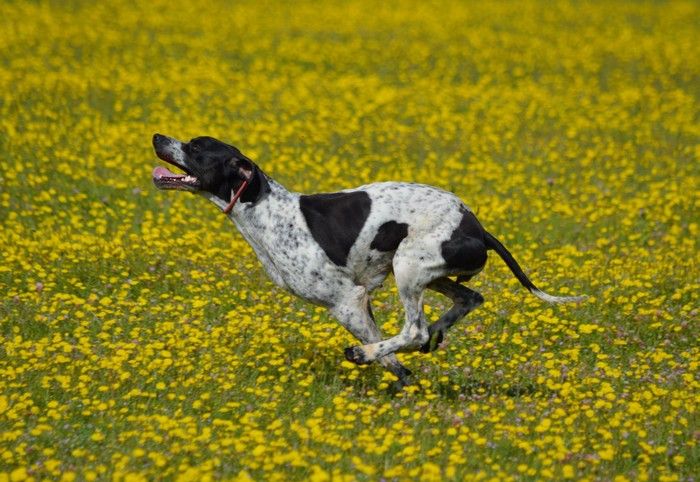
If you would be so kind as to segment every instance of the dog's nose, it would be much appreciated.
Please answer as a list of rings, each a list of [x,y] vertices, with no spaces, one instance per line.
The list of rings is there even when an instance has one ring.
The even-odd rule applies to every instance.
[[[164,146],[167,145],[168,141],[169,138],[167,136],[159,134],[160,133],[155,133],[153,136],[153,146],[157,148],[160,146]]]

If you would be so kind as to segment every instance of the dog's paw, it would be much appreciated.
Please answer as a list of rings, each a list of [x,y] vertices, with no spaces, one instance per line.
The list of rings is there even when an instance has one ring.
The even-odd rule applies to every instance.
[[[420,347],[420,352],[424,353],[428,353],[436,350],[443,341],[444,337],[442,329],[437,331],[430,332],[429,336],[430,336],[428,341]]]
[[[371,363],[371,360],[368,360],[366,354],[361,346],[355,346],[353,347],[349,347],[344,350],[344,353],[347,360],[356,364],[361,365],[367,364]]]

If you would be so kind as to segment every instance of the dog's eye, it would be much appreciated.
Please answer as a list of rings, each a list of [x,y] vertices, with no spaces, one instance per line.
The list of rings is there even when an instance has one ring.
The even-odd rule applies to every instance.
[[[200,151],[200,147],[199,146],[195,144],[191,144],[190,147],[190,151],[193,153],[197,153]]]

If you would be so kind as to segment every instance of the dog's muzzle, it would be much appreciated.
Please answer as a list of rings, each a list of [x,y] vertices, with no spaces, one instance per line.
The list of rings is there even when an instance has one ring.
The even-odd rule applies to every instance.
[[[191,191],[197,191],[201,188],[201,184],[198,178],[190,173],[184,161],[185,155],[182,149],[182,143],[175,139],[159,134],[153,135],[153,144],[156,154],[160,159],[185,171],[185,174],[180,174],[174,173],[165,167],[159,166],[153,169],[152,178],[155,186],[160,189],[167,189]]]

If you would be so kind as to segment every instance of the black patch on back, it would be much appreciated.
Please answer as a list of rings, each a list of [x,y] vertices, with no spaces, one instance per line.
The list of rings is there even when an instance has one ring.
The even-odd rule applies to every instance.
[[[465,210],[462,218],[459,224],[452,234],[449,240],[443,242],[441,246],[441,253],[448,267],[450,268],[463,270],[468,272],[477,270],[483,267],[487,259],[487,250],[484,241],[484,232],[483,228],[476,218],[473,213]]]
[[[309,229],[314,239],[325,252],[332,262],[340,266],[345,266],[349,252],[360,233],[369,215],[372,201],[366,192],[359,191],[358,192],[304,195],[300,196],[300,207]]]
[[[386,252],[395,251],[400,243],[408,234],[408,224],[404,223],[398,223],[395,221],[389,221],[380,226],[375,237],[371,243],[369,248]]]

